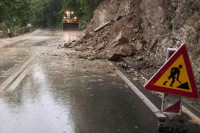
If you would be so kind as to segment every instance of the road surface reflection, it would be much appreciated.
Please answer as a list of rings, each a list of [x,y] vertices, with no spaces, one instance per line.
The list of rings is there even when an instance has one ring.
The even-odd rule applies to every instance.
[[[79,31],[64,31],[63,36],[63,40],[66,42],[71,42],[78,39],[79,37],[80,39],[81,32]]]

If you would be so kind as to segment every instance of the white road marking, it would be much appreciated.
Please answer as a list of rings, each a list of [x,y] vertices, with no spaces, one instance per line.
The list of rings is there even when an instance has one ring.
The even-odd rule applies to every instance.
[[[32,57],[31,57],[24,63],[19,71],[12,75],[0,85],[0,92],[1,92],[7,88],[12,81],[13,83],[13,81],[20,73],[24,71],[24,70],[29,64],[30,62],[31,64],[32,60],[36,57],[34,56]]]
[[[118,70],[116,70],[117,74],[127,83],[130,88],[131,86],[131,88],[138,96],[149,108],[158,118],[162,117],[166,117],[152,102],[139,90],[137,88],[123,73]]]
[[[117,70],[118,75],[129,85],[132,89],[140,98],[140,100],[141,98],[143,102],[144,101],[147,106],[153,111],[151,112],[155,112],[158,111],[157,114],[154,114],[158,117],[161,117],[159,116],[163,117],[164,114],[156,107],[155,106],[148,98],[145,97],[147,96],[143,96],[145,95],[139,91],[135,85],[133,85],[133,84],[123,73],[119,71],[117,67],[115,67]],[[200,125],[200,118],[193,113],[183,105],[182,106],[182,111],[192,118],[191,122],[192,121],[194,123],[196,123]],[[163,93],[158,92],[154,92],[154,93],[163,94]],[[162,98],[162,95],[159,95],[160,98]],[[114,66],[111,62],[109,63]],[[147,100],[146,102],[144,99],[147,99]],[[147,80],[144,76],[143,78],[145,78]],[[148,105],[149,104],[151,105]]]
[[[29,66],[23,71],[24,72],[20,74],[20,75],[13,83],[6,91],[6,92],[10,92],[10,93],[14,91],[21,82],[25,77],[29,71],[30,70],[30,66]]]
[[[200,118],[198,117],[189,110],[184,106],[182,106],[182,111],[188,115],[193,119],[189,120],[194,123],[196,123],[200,125]]]
[[[14,43],[8,42],[8,39],[5,40],[5,38],[2,42],[1,40],[0,47],[1,48],[3,48],[7,46],[7,47],[13,44]],[[16,38],[15,42],[24,41],[26,39],[19,39],[21,38],[17,39]],[[9,37],[9,39],[10,39],[10,38]]]

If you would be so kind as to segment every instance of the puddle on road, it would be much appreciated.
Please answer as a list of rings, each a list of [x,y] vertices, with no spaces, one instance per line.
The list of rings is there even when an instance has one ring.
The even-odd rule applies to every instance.
[[[0,84],[4,81],[11,75],[15,72],[17,71],[14,71],[21,67],[21,63],[22,65],[23,63],[28,57],[26,53],[22,53],[15,55],[14,53],[13,56],[10,52],[10,54],[5,54],[6,58],[5,56],[4,59],[0,61]],[[16,58],[17,55],[17,60]]]
[[[78,39],[79,37],[80,39],[81,33],[80,31],[64,31],[63,34],[63,40],[66,42],[70,42]]]
[[[131,90],[124,90],[120,88],[126,88],[123,82],[118,76],[111,76],[106,73],[101,73],[93,71],[85,73],[84,71],[78,71],[73,69],[74,65],[62,65],[64,64],[68,64],[69,60],[63,61],[59,61],[55,58],[51,59],[42,59],[38,57],[35,61],[30,73],[27,76],[10,96],[0,96],[0,132],[5,133],[83,133],[102,133],[113,132],[117,133],[134,132],[138,132],[138,129],[142,130],[142,124],[147,123],[141,117],[146,117],[141,114],[140,113],[143,107],[136,110],[133,97]],[[148,131],[154,132],[154,129],[143,128],[144,133]],[[56,67],[51,65],[53,61],[59,63]],[[153,121],[151,124],[146,124],[146,126],[154,125]]]
[[[43,41],[33,44],[33,46],[40,46],[45,45],[45,42],[47,41]]]
[[[35,46],[41,46],[45,45],[45,43],[47,40],[47,38],[44,39],[46,40],[42,39],[44,40],[40,39],[42,40],[38,39],[37,41],[37,39],[33,41],[34,40],[28,40],[28,39],[21,42],[16,43],[8,46],[10,48],[29,48]]]

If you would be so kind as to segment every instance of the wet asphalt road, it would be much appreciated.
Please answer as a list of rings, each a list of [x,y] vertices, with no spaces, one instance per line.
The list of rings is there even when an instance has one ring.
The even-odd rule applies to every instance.
[[[29,35],[22,37],[22,40],[12,40],[4,47],[0,49],[1,54],[0,61],[0,83],[1,85],[10,77],[22,68],[23,64],[32,57],[35,57],[33,59],[18,76],[14,78],[12,82],[2,90],[0,90],[0,133],[86,133],[156,133],[157,119],[151,111],[125,83],[119,76],[115,74],[114,69],[105,61],[94,61],[92,62],[79,59],[76,58],[73,50],[61,49],[57,46],[63,45],[63,41],[75,40],[77,33],[71,33],[72,37],[67,34],[60,31],[39,30]]]
[[[60,59],[51,60],[47,57],[40,57],[35,59],[31,65],[30,71],[23,81],[20,84],[12,93],[5,94],[0,100],[1,116],[1,124],[0,126],[1,132],[8,133],[14,132],[21,133],[77,133],[131,133],[136,132],[141,133],[145,133],[149,131],[155,132],[156,120],[154,116],[145,105],[140,103],[139,100],[118,76],[114,75],[108,75],[107,73],[99,72],[84,72],[77,71],[70,66],[63,67]],[[70,71],[66,70],[70,68]]]
[[[129,133],[138,132],[136,133],[156,132],[156,118],[143,103],[139,102],[140,100],[122,80],[122,79],[113,72],[108,72],[107,70],[112,69],[107,62],[100,63],[102,61],[92,62],[84,62],[84,60],[77,59],[73,56],[65,56],[75,51],[60,49],[57,47],[65,41],[73,40],[75,37],[69,38],[67,34],[60,31],[44,31],[40,30],[33,34],[24,37],[16,42],[15,39],[11,41],[4,47],[0,49],[1,53],[0,68],[0,83],[3,84],[7,79],[18,71],[28,59],[35,56],[35,57],[27,67],[3,90],[1,90],[0,101],[0,132],[3,133],[84,133]],[[14,88],[10,87],[17,79],[21,79]],[[76,35],[74,32],[70,34]]]

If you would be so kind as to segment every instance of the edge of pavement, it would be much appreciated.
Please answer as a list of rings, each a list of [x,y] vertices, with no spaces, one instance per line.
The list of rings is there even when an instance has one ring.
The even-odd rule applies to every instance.
[[[182,106],[184,107],[198,117],[199,117],[200,120],[200,111],[192,105],[187,102],[186,100],[182,99]],[[145,78],[147,81],[151,78],[149,77],[143,73],[139,71],[125,59],[122,60],[132,68],[142,75],[144,79]]]
[[[148,97],[150,97],[154,96],[154,98],[160,98],[161,101],[162,96],[163,95],[157,94],[155,95],[151,92],[144,89],[142,91],[143,86],[135,81],[131,80],[131,77],[129,77],[130,75],[120,68],[115,62],[109,61],[110,65],[114,66],[116,68],[116,72],[129,86],[147,106],[148,106],[157,117],[165,117],[165,115],[160,111],[159,106],[161,109],[161,102],[159,104],[159,101],[155,100],[152,101],[152,99]],[[200,125],[200,112],[194,107],[185,101],[183,99],[182,109],[183,113],[186,113],[191,119],[190,121],[192,122]],[[139,72],[132,66],[126,61],[122,60],[141,75],[147,80],[149,79],[143,73]],[[157,110],[159,113],[159,115],[156,114],[158,113],[154,111]],[[134,90],[135,88],[137,89],[136,91]],[[144,102],[147,101],[149,102]],[[151,104],[149,105],[146,104]]]

